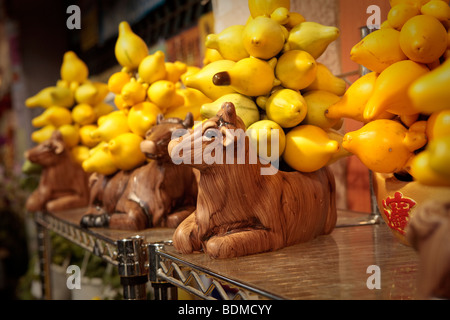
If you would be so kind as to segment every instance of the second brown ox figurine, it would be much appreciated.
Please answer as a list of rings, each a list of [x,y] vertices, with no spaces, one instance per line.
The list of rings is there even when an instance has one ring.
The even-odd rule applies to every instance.
[[[275,250],[298,243],[309,241],[317,236],[330,233],[336,225],[335,184],[334,177],[327,167],[312,173],[278,171],[275,175],[261,175],[262,164],[259,160],[253,163],[249,162],[249,140],[245,133],[245,164],[237,164],[236,153],[233,163],[228,162],[226,149],[234,146],[238,150],[236,135],[229,135],[230,130],[246,129],[240,118],[236,116],[235,108],[232,103],[225,103],[216,116],[202,123],[201,130],[192,130],[181,138],[171,141],[169,145],[169,154],[177,156],[183,164],[200,170],[199,190],[196,210],[179,225],[173,236],[174,247],[180,252],[185,254],[202,251],[215,258],[230,258]],[[223,149],[223,161],[210,162],[200,161],[202,155],[219,151],[218,146]]]
[[[110,177],[94,173],[90,179],[90,205],[88,211],[81,220],[81,227],[109,227],[113,229],[130,230],[140,230],[152,227],[169,227],[174,228],[194,210],[197,196],[197,181],[194,172],[191,168],[178,166],[172,163],[167,150],[167,146],[176,130],[184,131],[193,125],[193,115],[189,112],[185,120],[174,118],[165,119],[160,115],[155,126],[146,133],[146,138],[141,144],[141,150],[151,161],[131,171],[120,171]]]

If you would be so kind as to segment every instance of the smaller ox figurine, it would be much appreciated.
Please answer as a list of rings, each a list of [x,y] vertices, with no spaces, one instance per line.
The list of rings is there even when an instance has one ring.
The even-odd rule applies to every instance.
[[[26,204],[26,209],[31,212],[36,212],[43,211],[52,212],[63,211],[76,208],[82,208],[87,206],[89,201],[88,175],[84,171],[81,166],[74,161],[70,152],[66,147],[61,133],[56,129],[50,139],[25,152],[25,157],[31,162],[42,166],[42,171],[38,187],[28,198]]]
[[[245,132],[245,125],[237,115],[233,104],[228,102],[223,104],[217,115],[202,123],[201,130],[191,130],[183,136],[172,140],[169,146],[169,153],[173,156],[178,155],[184,166],[192,166],[200,171],[199,189],[196,210],[176,228],[173,238],[173,244],[176,250],[183,254],[203,251],[213,258],[230,258],[271,251],[310,240],[318,236],[331,233],[336,224],[335,179],[327,167],[312,173],[303,173],[296,171],[278,171],[271,175],[261,175],[263,165],[257,156],[255,161],[249,161],[251,149],[248,137]],[[238,140],[243,139],[234,133],[243,132],[245,161],[236,159],[238,153],[232,162],[226,149],[239,150]],[[201,156],[209,153],[223,156],[223,161],[201,161]]]
[[[161,227],[176,228],[180,222],[195,210],[197,194],[197,180],[193,169],[175,165],[170,158],[167,149],[173,133],[179,130],[184,133],[189,128],[193,126],[193,115],[189,112],[184,120],[176,118],[164,119],[163,115],[158,116],[156,125],[146,133],[146,138],[141,144],[141,150],[150,161],[143,165],[130,171],[120,171],[110,176],[106,176],[94,173],[90,178],[90,185],[91,191],[88,211],[82,218],[80,223],[82,227],[108,227],[112,229],[129,230],[136,231],[154,227]]]
[[[450,299],[450,251],[449,247],[450,239],[450,201],[439,201],[431,200],[423,203],[415,210],[406,229],[406,236],[410,244],[419,254],[418,294],[417,299]]]

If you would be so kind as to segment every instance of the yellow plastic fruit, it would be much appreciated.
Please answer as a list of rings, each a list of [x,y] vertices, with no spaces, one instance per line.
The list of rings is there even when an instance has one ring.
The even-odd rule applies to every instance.
[[[430,140],[447,136],[450,136],[450,109],[446,109],[439,111],[433,112],[430,116],[427,121],[427,126],[426,131],[428,139]]]
[[[128,119],[125,113],[119,110],[120,111],[114,111],[107,115],[103,116],[98,119],[98,128],[91,132],[91,138],[95,140],[99,140],[107,142],[117,136],[123,133],[129,132],[130,130],[128,126]]]
[[[269,17],[263,16],[258,16],[248,23],[243,30],[242,39],[244,48],[251,56],[266,60],[270,59],[277,55],[283,48],[286,40],[286,35],[281,25]]]
[[[429,72],[429,69],[423,65],[410,60],[406,60],[397,62],[385,69],[377,78],[372,96],[369,99],[364,111],[364,120],[369,121],[375,119],[385,111],[398,115],[409,115],[417,113],[417,110],[412,106],[412,102],[408,95],[408,91],[409,87],[413,82]]]
[[[119,35],[115,47],[115,55],[117,60],[120,65],[129,69],[129,70],[133,70],[138,69],[139,65],[144,58],[148,56],[148,48],[145,42],[137,35],[132,31],[130,25],[124,21],[119,24]]]
[[[286,145],[283,157],[287,164],[296,170],[303,172],[313,172],[318,170],[325,166],[330,160],[333,154],[336,154],[339,150],[339,146],[338,142],[330,138],[324,130],[318,127],[310,125],[300,125],[291,130],[286,136]]]
[[[305,124],[314,125],[319,127],[323,129],[327,129],[331,128],[337,124],[340,119],[327,117],[327,109],[332,105],[336,103],[340,100],[340,97],[330,92],[322,90],[315,90],[303,94],[308,110],[304,119],[301,124],[303,125]]]
[[[162,112],[164,112],[169,109],[175,107],[181,106],[184,102],[184,98],[178,94],[176,86],[173,82],[166,80],[159,80],[150,85],[148,89],[148,97],[150,101],[157,105]]]
[[[79,132],[81,144],[89,148],[92,148],[96,146],[101,141],[98,139],[93,139],[90,133],[94,131],[99,127],[95,124],[88,124],[90,125],[85,125],[80,127]]]
[[[72,158],[74,159],[77,164],[82,165],[83,162],[89,158],[89,149],[88,147],[83,145],[79,145],[72,148],[71,151]]]
[[[345,118],[349,118],[358,121],[364,122],[363,114],[366,105],[373,92],[378,74],[375,72],[371,72],[356,80],[347,90],[342,98],[337,102],[329,107],[327,111],[327,117],[336,119]]]
[[[116,94],[120,94],[122,90],[123,86],[131,80],[131,75],[126,72],[120,71],[111,75],[108,80],[108,90]]]
[[[84,103],[75,106],[72,110],[72,117],[75,123],[77,123],[80,125],[86,125],[94,123],[97,119],[96,115],[92,106]]]
[[[387,21],[389,22],[389,25],[395,29],[400,30],[406,22],[411,18],[419,14],[420,14],[419,8],[413,5],[404,3],[392,7],[388,13]]]
[[[248,5],[250,12],[251,16],[254,18],[260,16],[270,16],[273,12],[275,10],[280,7],[283,7],[289,10],[290,10],[290,0],[250,0],[248,1]]]
[[[427,140],[425,133],[425,126],[421,126],[421,131],[412,127],[408,130],[403,125],[396,121],[392,120],[380,119],[368,123],[358,130],[345,134],[342,144],[344,148],[359,158],[367,168],[376,172],[383,173],[393,173],[403,169],[414,155],[414,151],[422,147],[426,144]]]
[[[88,79],[89,71],[87,66],[73,51],[69,51],[64,54],[62,64],[60,70],[61,79],[70,83],[71,82],[83,83]]]
[[[246,50],[244,46],[243,37],[245,26],[241,25],[233,25],[226,28],[218,34],[209,34],[206,39],[205,43],[205,47],[209,49],[213,49],[217,51],[223,59],[229,60],[236,61],[249,57],[249,54]]]
[[[450,8],[448,2],[449,1],[435,0],[431,0],[425,4],[420,8],[420,12],[425,15],[433,16],[437,19],[442,22],[447,22],[450,18]]]
[[[134,78],[132,78],[128,83],[123,86],[121,93],[121,97],[124,103],[128,105],[128,106],[132,106],[139,103],[144,101],[146,99],[147,95],[147,86],[144,84],[138,81]]]
[[[289,20],[285,25],[285,27],[289,30],[303,22],[307,21],[306,20],[304,17],[304,16],[297,12],[290,12],[289,15]]]
[[[226,94],[233,93],[237,91],[229,86],[216,86],[213,82],[213,78],[216,73],[227,71],[231,69],[237,63],[231,60],[217,60],[219,61],[212,62],[201,68],[201,70],[186,77],[185,82],[186,87],[197,89],[204,93],[208,97],[213,100],[215,100]]]
[[[114,96],[114,105],[120,110],[127,110],[130,106],[127,105],[122,98],[123,97],[119,94]]]
[[[270,120],[261,120],[256,122],[247,128],[247,132],[251,145],[255,148],[258,155],[265,160],[269,160],[275,157],[279,158],[283,153],[285,149],[286,141],[286,137],[282,127],[275,122]],[[278,153],[272,155],[272,145],[276,146]],[[272,139],[276,139],[276,137],[279,138],[275,141],[272,141]]]
[[[338,28],[331,26],[327,26],[311,21],[305,21],[292,28],[289,34],[284,51],[293,50],[303,50],[309,53],[316,59],[320,57],[330,44],[338,38],[340,33]]]
[[[34,142],[39,144],[51,138],[51,137],[53,133],[57,128],[55,126],[51,125],[46,125],[40,129],[32,132],[31,136],[31,140]]]
[[[402,28],[399,40],[401,49],[410,60],[421,63],[431,63],[438,59],[443,55],[447,47],[447,31],[440,21],[434,17],[427,15],[417,15],[406,22]]]
[[[128,125],[131,131],[132,132],[144,138],[146,133],[152,126],[155,126],[158,114],[162,113],[158,106],[150,102],[146,101],[133,106],[130,110],[128,114]]]
[[[450,187],[450,179],[447,177],[434,171],[430,166],[430,155],[427,151],[423,151],[414,157],[411,162],[410,169],[410,174],[415,178],[413,179],[424,185]]]
[[[390,6],[393,7],[399,4],[408,4],[413,5],[420,9],[424,4],[430,1],[431,0],[389,0]]]
[[[154,53],[145,57],[140,63],[138,68],[138,72],[140,79],[146,83],[150,84],[156,81],[164,79],[166,76],[165,53],[159,50]]]
[[[265,95],[269,93],[273,86],[279,85],[279,81],[275,78],[274,69],[277,60],[275,57],[268,62],[254,57],[249,57],[236,62],[234,66],[227,71],[216,73],[213,78],[213,84],[219,87],[229,87],[238,92],[244,95],[251,96],[256,96]]]
[[[275,9],[270,16],[271,19],[275,21],[279,24],[282,25],[287,25],[290,20],[290,10],[286,8],[282,7],[278,7],[280,8]]]
[[[185,119],[188,112],[192,112],[194,120],[201,120],[201,105],[206,104],[213,102],[212,100],[207,97],[200,91],[196,89],[188,88],[184,89],[177,89],[178,94],[184,97],[184,104],[175,108],[171,108],[166,111],[165,116],[167,118],[175,117],[176,118]]]
[[[172,81],[170,82],[176,83],[180,80],[182,75],[187,72],[188,67],[187,64],[180,61],[176,61],[174,62],[165,62],[166,75],[165,80]]]
[[[95,148],[88,158],[84,162],[83,160],[82,166],[85,172],[89,173],[93,173],[95,172],[106,176],[114,174],[118,169],[113,162],[112,157],[108,149],[108,144],[102,144]]]
[[[28,108],[40,107],[47,108],[53,106],[57,106],[64,107],[68,108],[73,106],[74,102],[74,97],[72,92],[69,88],[54,86],[50,87],[47,87],[38,92],[37,94],[26,99],[25,104]]]
[[[444,137],[436,138],[430,141],[425,151],[429,153],[429,160],[430,168],[437,173],[444,175],[450,182],[450,136],[446,136]]]
[[[295,90],[300,90],[305,88],[311,84],[316,79],[317,71],[317,64],[315,60],[308,52],[301,50],[291,50],[284,53],[279,59],[275,69],[276,76],[284,87]]]
[[[186,78],[200,71],[201,69],[201,68],[194,66],[189,66],[188,64],[186,72],[184,73],[180,76],[180,80],[185,87],[186,87]]]
[[[253,100],[248,97],[238,93],[234,93],[225,95],[218,99],[212,102],[203,104],[200,109],[200,114],[205,118],[210,118],[215,116],[225,102],[230,102],[234,104],[237,116],[241,118],[247,128],[255,122],[260,120],[260,115],[257,106]]]
[[[95,114],[96,118],[97,119],[114,111],[115,110],[113,106],[107,103],[104,102],[100,102],[102,103],[97,104],[92,107]]]
[[[303,89],[305,91],[319,90],[323,90],[328,91],[336,95],[341,96],[346,92],[347,85],[344,79],[336,77],[325,65],[321,63],[317,63],[317,67],[316,76],[312,83]]]
[[[439,67],[419,78],[414,82],[411,85],[408,90],[409,96],[413,103],[415,109],[422,113],[428,114],[445,109],[450,109],[450,60],[447,60]]]
[[[290,89],[281,89],[274,92],[266,101],[265,108],[268,119],[274,121],[284,128],[291,128],[296,126],[304,120],[308,110],[307,104],[303,96],[297,91]]]
[[[60,127],[61,125],[68,124],[72,124],[72,118],[70,110],[66,108],[55,106],[45,109],[43,113],[32,120],[32,126],[39,128],[43,127],[47,125],[52,125],[56,127]]]
[[[61,132],[63,139],[65,143],[68,148],[72,148],[78,145],[80,141],[79,129],[79,125],[75,125],[67,124],[68,125],[63,125],[56,129]]]
[[[79,104],[83,103],[93,105],[100,103],[103,101],[109,92],[108,85],[104,83],[94,81],[96,82],[86,82],[78,87],[75,91],[74,94],[76,102]]]
[[[132,133],[124,133],[117,136],[113,139],[109,141],[108,145],[108,149],[111,155],[112,161],[117,168],[121,170],[131,170],[142,164],[147,160],[145,156],[140,149],[140,145],[143,140],[142,136]]]
[[[391,28],[384,28],[373,32],[368,35],[352,48],[350,55],[351,60],[359,64],[364,66],[370,70],[375,72],[380,73],[395,62],[396,62],[408,59],[401,49],[399,40],[400,38],[400,32]]]

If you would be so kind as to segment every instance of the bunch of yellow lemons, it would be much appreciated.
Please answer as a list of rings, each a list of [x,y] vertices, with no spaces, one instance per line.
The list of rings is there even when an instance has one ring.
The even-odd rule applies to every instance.
[[[192,71],[193,67],[189,67],[180,61],[167,62],[164,53],[159,50],[151,54],[144,40],[133,32],[129,24],[124,21],[119,24],[119,34],[115,48],[115,56],[122,69],[109,77],[106,88],[115,95],[114,103],[118,109],[98,119],[96,124],[89,133],[89,137],[97,144],[91,151],[89,157],[82,164],[85,171],[110,175],[119,170],[131,170],[145,163],[146,159],[140,148],[140,144],[143,140],[147,131],[156,124],[158,115],[163,114],[167,117],[184,118],[188,112],[193,113],[195,119],[200,119],[200,105],[212,101],[197,90],[183,87],[181,80],[184,75]]]
[[[183,82],[187,88],[195,88],[213,101],[202,105],[200,111],[202,118],[208,118],[216,114],[224,101],[231,101],[235,106],[237,115],[242,119],[250,133],[251,139],[257,146],[264,135],[268,146],[257,151],[261,157],[282,156],[291,167],[299,171],[308,172],[315,171],[350,153],[341,151],[340,144],[342,137],[334,130],[342,124],[341,120],[328,118],[324,112],[329,106],[339,100],[346,90],[346,81],[333,75],[327,67],[317,61],[331,43],[339,37],[339,29],[332,26],[325,26],[305,19],[300,13],[290,11],[290,0],[248,0],[251,15],[245,25],[233,25],[216,34],[208,35],[205,43],[206,51],[203,68],[184,77]],[[272,155],[270,147],[273,130],[278,130],[279,155]]]
[[[450,186],[450,173],[448,164],[450,159],[450,138],[449,134],[450,118],[450,64],[448,60],[450,52],[450,8],[447,0],[390,0],[391,8],[386,19],[378,29],[368,35],[351,49],[351,59],[371,71],[353,83],[342,98],[327,109],[327,116],[334,119],[349,118],[363,122],[363,128],[346,134],[343,143],[344,148],[357,156],[371,170],[382,173],[393,173],[406,170],[419,182],[430,185]]]
[[[89,133],[95,128],[97,119],[113,111],[114,107],[104,102],[109,91],[105,83],[90,80],[88,67],[73,51],[69,51],[64,54],[60,72],[61,77],[57,82],[55,86],[48,87],[43,89],[35,95],[27,99],[25,103],[27,107],[32,108],[39,107],[44,108],[43,112],[32,120],[32,124],[37,130],[32,133],[31,137],[34,142],[41,143],[50,138],[52,134],[55,130],[59,130],[63,137],[66,146],[70,149],[75,160],[80,164],[88,157],[89,150],[98,143],[91,138]]]

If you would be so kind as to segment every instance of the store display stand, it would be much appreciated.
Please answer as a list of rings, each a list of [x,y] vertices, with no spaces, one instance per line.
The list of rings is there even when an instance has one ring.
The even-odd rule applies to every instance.
[[[325,299],[412,299],[415,292],[418,257],[413,249],[398,242],[385,224],[364,224],[349,226],[348,221],[366,221],[365,214],[342,210],[338,210],[338,220],[336,229],[329,236],[321,236],[309,242],[285,248],[277,251],[231,259],[212,259],[204,254],[180,255],[170,243],[174,229],[157,228],[134,232],[99,228],[83,229],[78,223],[85,210],[54,213],[35,213],[34,219],[38,229],[39,252],[42,287],[42,298],[52,300],[51,283],[49,270],[51,255],[51,245],[48,232],[52,231],[98,256],[118,268],[124,299],[133,300],[147,299],[148,283],[153,287],[155,300],[174,300],[178,298],[178,287],[199,298],[210,300],[214,299],[227,300],[231,299],[248,300]],[[369,290],[365,282],[370,275],[365,272],[370,265],[378,265],[382,273],[380,290]]]

